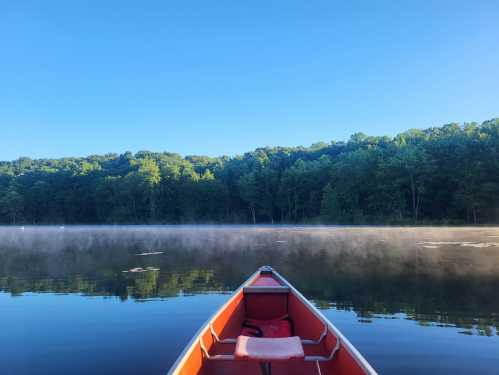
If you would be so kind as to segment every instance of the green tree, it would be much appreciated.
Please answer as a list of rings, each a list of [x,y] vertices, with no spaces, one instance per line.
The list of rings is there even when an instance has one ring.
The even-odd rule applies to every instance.
[[[0,213],[9,219],[10,224],[15,224],[22,219],[22,214],[24,206],[24,200],[22,195],[16,191],[14,187],[10,187],[6,192],[4,192],[0,198]]]

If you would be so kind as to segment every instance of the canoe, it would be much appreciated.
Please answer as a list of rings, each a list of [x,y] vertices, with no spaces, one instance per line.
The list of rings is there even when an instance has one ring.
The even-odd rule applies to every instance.
[[[187,346],[169,371],[170,375],[213,374],[260,374],[265,375],[296,374],[377,374],[374,369],[332,323],[325,318],[313,305],[282,276],[269,266],[263,266],[238,288],[227,302],[205,323]]]

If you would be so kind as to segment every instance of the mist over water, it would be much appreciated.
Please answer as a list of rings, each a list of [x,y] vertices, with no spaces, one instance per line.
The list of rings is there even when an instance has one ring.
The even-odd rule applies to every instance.
[[[466,345],[476,348],[477,342],[471,343],[471,337],[483,337],[480,345],[499,345],[499,229],[491,227],[468,228],[388,227],[236,226],[65,226],[27,227],[0,227],[0,290],[11,296],[55,295],[68,294],[81,298],[114,297],[120,303],[165,301],[174,314],[176,303],[181,304],[186,295],[191,297],[205,320],[217,305],[203,311],[203,302],[234,289],[261,265],[268,264],[275,268],[327,314],[332,321],[340,326],[368,358],[386,373],[410,373],[408,363],[377,352],[380,345],[392,350],[389,331],[403,323],[403,333],[418,326],[418,331],[431,328],[437,337],[449,336],[463,345],[462,350],[468,350]],[[382,327],[376,342],[365,341]],[[180,349],[187,342],[178,340],[176,348]],[[176,355],[170,354],[167,361],[173,361]],[[192,318],[194,328],[201,323]],[[499,361],[499,353],[489,358]],[[454,371],[451,361],[446,368]]]

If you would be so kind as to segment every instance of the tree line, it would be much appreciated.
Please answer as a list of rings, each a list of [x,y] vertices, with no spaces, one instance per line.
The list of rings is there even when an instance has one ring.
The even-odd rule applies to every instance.
[[[175,153],[142,151],[135,153],[96,155],[80,158],[36,159],[22,157],[14,161],[0,162],[0,222],[5,224],[96,223],[321,223],[348,224],[478,224],[499,222],[499,118],[480,123],[451,124],[420,130],[409,130],[394,137],[353,134],[347,142],[316,143],[309,147],[266,147],[233,157],[181,156]]]

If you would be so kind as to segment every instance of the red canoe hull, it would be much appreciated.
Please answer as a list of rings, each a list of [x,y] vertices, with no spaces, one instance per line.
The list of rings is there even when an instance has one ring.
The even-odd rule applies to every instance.
[[[270,268],[263,267],[245,282],[233,295],[230,299],[198,332],[170,370],[169,374],[201,374],[205,375],[218,374],[259,374],[266,372],[261,368],[267,365],[273,375],[288,374],[377,374],[373,368],[331,322],[330,322],[284,278]],[[245,336],[258,336],[265,340],[248,338]],[[244,345],[249,345],[249,355]],[[274,352],[267,345],[276,348]],[[297,353],[289,354],[292,349]],[[259,351],[259,346],[265,349]]]

